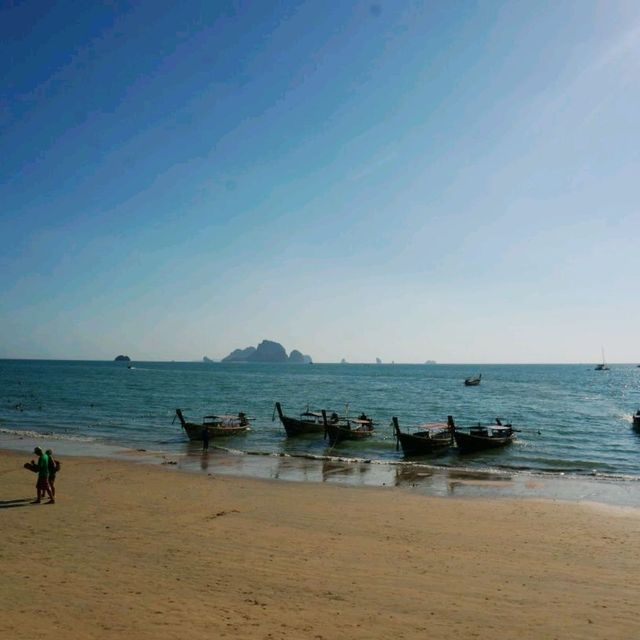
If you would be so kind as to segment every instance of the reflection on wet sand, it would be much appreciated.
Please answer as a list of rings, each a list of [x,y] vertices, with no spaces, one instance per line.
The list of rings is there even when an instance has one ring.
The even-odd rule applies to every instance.
[[[461,482],[465,481],[470,482],[510,482],[512,478],[511,474],[506,473],[502,474],[494,473],[490,471],[473,471],[457,469],[447,470],[448,477],[452,480],[457,480]]]
[[[512,476],[508,474],[443,468],[409,462],[396,464],[380,464],[367,460],[308,454],[299,455],[279,454],[264,454],[236,451],[215,447],[205,453],[191,443],[185,443],[185,456],[181,463],[181,467],[193,469],[195,461],[201,470],[234,475],[244,475],[289,481],[322,482],[366,486],[392,486],[408,488],[433,495],[471,495],[489,492],[512,485]]]
[[[312,465],[310,460],[302,460],[298,458],[287,456],[279,456],[273,459],[274,464],[271,477],[275,479],[299,481],[310,481],[317,482],[323,480],[320,476],[318,463]]]
[[[462,495],[466,496],[494,491],[501,488],[507,488],[514,489],[511,475],[488,472],[467,471],[463,470],[432,467],[408,463],[395,466],[395,480],[394,485],[400,487],[408,487],[433,495]]]
[[[434,471],[424,466],[412,465],[396,465],[395,481],[393,485],[398,486],[415,485],[418,483],[422,483],[433,477]]]
[[[362,463],[358,463],[330,460],[322,460],[322,479],[326,482],[336,478],[336,476],[348,476],[361,475],[365,474],[370,466]]]
[[[490,493],[495,493],[496,490],[507,488],[512,489],[512,476],[509,474],[498,474],[490,472],[482,472],[462,470],[448,470],[448,491],[449,495],[457,495],[455,494],[469,495],[472,491],[479,494]]]

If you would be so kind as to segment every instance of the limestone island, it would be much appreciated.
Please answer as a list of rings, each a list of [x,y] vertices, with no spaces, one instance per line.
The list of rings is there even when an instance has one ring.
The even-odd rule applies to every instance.
[[[288,355],[284,347],[278,342],[268,340],[264,340],[256,347],[250,346],[243,349],[236,349],[220,361],[223,362],[255,362],[278,363],[307,364],[312,364],[312,358],[295,349]]]
[[[131,360],[129,356],[127,355],[119,355],[115,357],[114,361],[119,361],[130,362]]]

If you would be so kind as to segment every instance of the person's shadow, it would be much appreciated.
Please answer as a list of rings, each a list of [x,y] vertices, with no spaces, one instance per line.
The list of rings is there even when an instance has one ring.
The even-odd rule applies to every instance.
[[[27,506],[32,503],[34,499],[32,496],[28,498],[16,499],[12,500],[0,501],[0,509],[19,507]]]

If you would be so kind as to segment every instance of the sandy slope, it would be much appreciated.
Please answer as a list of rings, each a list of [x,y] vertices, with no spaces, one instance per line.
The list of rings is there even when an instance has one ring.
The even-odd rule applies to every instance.
[[[440,638],[633,639],[639,637],[640,512],[575,504],[517,500],[472,500],[427,498],[396,489],[370,489],[266,481],[181,473],[165,467],[77,458],[63,460],[56,505],[31,505],[18,500],[31,498],[35,476],[20,467],[30,457],[2,451],[0,467],[0,637],[10,640],[118,638],[155,639],[176,638],[345,639]]]

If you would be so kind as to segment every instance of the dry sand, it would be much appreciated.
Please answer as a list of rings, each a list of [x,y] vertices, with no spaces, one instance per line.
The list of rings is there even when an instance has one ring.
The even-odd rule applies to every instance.
[[[66,458],[58,478],[58,502],[54,505],[29,505],[36,477],[20,467],[30,454],[0,453],[0,638],[9,640],[121,638],[197,640],[201,638],[310,639],[482,638],[491,639],[640,639],[640,618],[637,609],[640,592],[640,510],[546,501],[430,498],[391,488],[358,488],[182,473],[168,467],[86,458]]]

